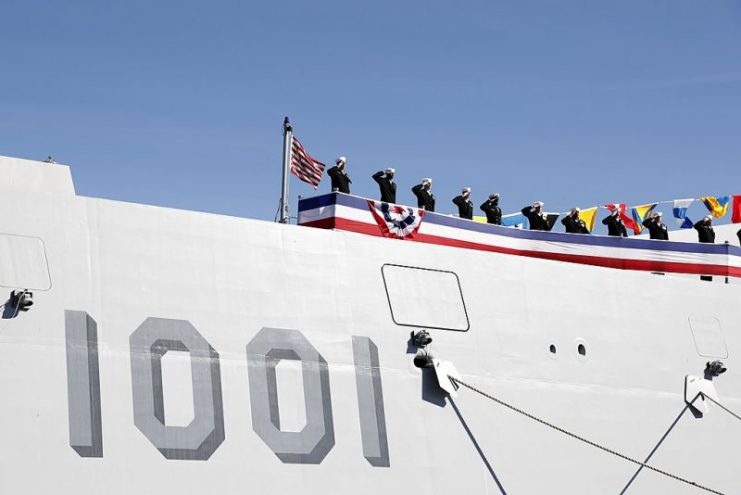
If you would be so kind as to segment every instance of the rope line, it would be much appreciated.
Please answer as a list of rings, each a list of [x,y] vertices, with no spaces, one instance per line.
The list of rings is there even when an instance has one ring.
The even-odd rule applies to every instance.
[[[701,395],[706,399],[710,401],[728,413],[734,417],[739,420],[741,420],[741,416],[732,411],[711,397],[701,392]]]
[[[655,467],[646,463],[618,452],[567,430],[516,407],[481,390],[471,385],[453,377],[449,377],[451,381],[495,402],[517,413],[584,443],[629,462],[662,475],[692,486],[704,491],[718,495],[725,495],[724,493],[710,488],[687,479]],[[727,409],[727,411],[740,419],[741,418]]]

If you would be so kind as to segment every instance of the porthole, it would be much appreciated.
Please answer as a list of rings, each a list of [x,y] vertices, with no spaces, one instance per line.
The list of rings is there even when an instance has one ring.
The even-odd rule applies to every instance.
[[[588,343],[585,339],[581,338],[576,338],[574,342],[574,347],[573,347],[576,351],[573,355],[577,360],[584,363],[588,361],[592,358],[592,353],[588,354],[587,351]]]

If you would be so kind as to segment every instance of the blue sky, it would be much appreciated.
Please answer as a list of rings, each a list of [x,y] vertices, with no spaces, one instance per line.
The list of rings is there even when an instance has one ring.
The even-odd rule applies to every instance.
[[[462,186],[471,186],[477,204],[490,192],[501,192],[504,211],[514,211],[539,198],[551,212],[611,202],[637,203],[714,194],[741,193],[741,2],[734,0],[513,1],[342,1],[131,1],[123,2],[3,0],[0,39],[0,154],[38,159],[51,155],[72,168],[78,194],[272,220],[279,198],[283,116],[288,115],[308,152],[330,164],[340,154],[348,156],[354,194],[376,197],[377,189],[369,175],[387,166],[396,167],[400,201],[412,202],[411,187],[424,176],[433,177],[440,212],[454,212],[450,200]],[[293,179],[290,195],[311,195],[313,189]]]

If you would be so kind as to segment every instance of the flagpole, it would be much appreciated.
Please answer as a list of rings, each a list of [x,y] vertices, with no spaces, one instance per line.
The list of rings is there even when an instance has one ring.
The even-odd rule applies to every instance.
[[[282,182],[282,186],[279,212],[279,223],[288,223],[289,220],[288,191],[289,171],[291,158],[292,128],[288,117],[285,117],[283,127],[284,140],[283,147],[283,159]]]

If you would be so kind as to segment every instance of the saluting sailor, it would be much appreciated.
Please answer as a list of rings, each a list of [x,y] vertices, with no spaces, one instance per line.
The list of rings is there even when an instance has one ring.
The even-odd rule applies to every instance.
[[[530,230],[549,231],[550,229],[548,225],[547,216],[542,210],[544,203],[540,201],[535,201],[531,206],[527,206],[522,209],[521,212],[529,221],[530,226]]]
[[[698,233],[698,241],[701,243],[714,243],[715,239],[715,233],[712,224],[712,215],[708,215],[701,220],[695,223],[693,226]],[[700,279],[704,281],[712,281],[712,276],[708,275],[701,275]]]
[[[377,172],[371,177],[378,183],[382,202],[392,203],[396,203],[396,184],[393,179],[395,174],[395,170],[389,167],[382,171]]]
[[[417,203],[419,208],[423,208],[425,211],[434,212],[435,210],[435,198],[431,190],[432,179],[428,178],[423,178],[420,184],[415,185],[412,189],[412,191],[417,198]]]
[[[350,185],[352,182],[346,171],[347,157],[341,156],[335,160],[336,166],[330,168],[327,172],[328,175],[331,179],[332,192],[340,192],[346,194],[350,194]]]
[[[655,213],[649,218],[643,221],[643,226],[649,229],[650,239],[657,240],[669,240],[668,229],[666,225],[661,222],[662,213],[660,212]]]
[[[712,216],[708,215],[693,225],[694,229],[698,231],[698,241],[701,243],[714,243],[715,239],[715,234],[714,230],[712,226]]]
[[[611,213],[609,216],[602,220],[602,224],[607,225],[608,229],[608,235],[613,236],[628,237],[627,230],[620,216],[620,211],[616,208],[611,211]]]
[[[589,234],[590,232],[586,225],[585,221],[581,219],[579,215],[580,211],[579,207],[575,207],[570,210],[569,214],[560,221],[565,227],[565,233]]]
[[[502,211],[499,206],[499,202],[500,196],[498,193],[492,193],[485,202],[481,204],[480,209],[485,212],[487,219],[487,223],[497,225],[501,225]]]
[[[473,217],[473,205],[470,199],[471,187],[463,187],[461,194],[453,198],[452,202],[458,206],[459,213],[459,217],[462,218],[471,220]]]

